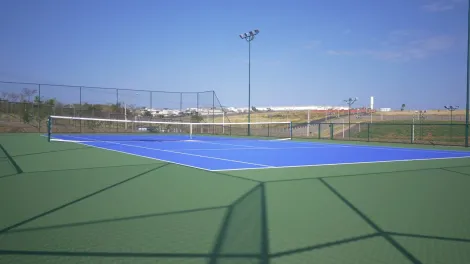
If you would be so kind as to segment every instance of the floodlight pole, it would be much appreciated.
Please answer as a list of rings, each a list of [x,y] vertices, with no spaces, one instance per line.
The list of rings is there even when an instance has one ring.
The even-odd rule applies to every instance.
[[[251,122],[251,41],[253,41],[255,37],[259,32],[259,30],[257,29],[253,31],[239,35],[241,39],[245,39],[249,44],[249,67],[248,94],[248,136],[252,135],[251,134],[250,124]]]
[[[467,72],[466,93],[466,110],[465,135],[465,147],[469,147],[468,136],[469,138],[469,121],[470,93],[470,71],[470,20],[470,4],[468,8],[467,21],[467,31],[468,29],[467,36]]]
[[[451,118],[450,131],[450,140],[452,140],[453,130],[452,132],[453,128],[453,112],[459,108],[459,106],[444,106],[444,108],[450,111]]]
[[[351,114],[350,116],[351,112],[350,114],[352,103],[353,105],[355,101],[356,102],[358,98],[356,97],[354,98],[350,98],[346,100],[344,100],[348,105],[348,139],[350,139],[350,134],[351,122],[350,118]]]
[[[451,126],[453,123],[453,112],[458,109],[459,109],[459,106],[444,106],[444,108],[450,111],[451,119]]]

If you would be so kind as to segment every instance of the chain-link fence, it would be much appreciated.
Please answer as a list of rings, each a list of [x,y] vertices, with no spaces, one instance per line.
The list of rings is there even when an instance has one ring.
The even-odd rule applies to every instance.
[[[293,138],[300,138],[323,139],[344,140],[375,142],[402,143],[439,145],[460,146],[465,146],[465,123],[442,123],[430,122],[402,123],[317,123],[308,125],[300,126],[293,125]]]
[[[45,132],[47,116],[52,115],[114,119],[161,121],[196,122],[213,122],[217,116],[221,116],[225,111],[214,91],[190,92],[172,92],[114,88],[43,84],[35,83],[5,82],[0,81],[0,132]],[[230,123],[230,118],[226,116],[224,121]]]

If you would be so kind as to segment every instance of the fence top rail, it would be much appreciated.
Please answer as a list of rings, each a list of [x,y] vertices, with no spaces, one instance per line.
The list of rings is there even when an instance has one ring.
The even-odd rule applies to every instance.
[[[362,124],[362,125],[383,126],[413,126],[411,125],[420,126],[465,126],[465,123],[456,123],[454,120],[454,123],[450,123],[450,119],[447,123],[423,123],[415,122],[414,124],[410,122],[411,123],[382,123],[376,122],[378,123],[360,122],[350,122],[352,123],[344,122],[311,122],[310,125],[339,125],[346,124],[357,125]],[[308,125],[308,123],[306,122],[293,122],[294,125]]]
[[[116,88],[108,87],[90,86],[76,85],[54,84],[41,83],[27,82],[2,81],[1,81],[0,79],[0,83],[7,84],[15,84],[30,85],[45,86],[66,87],[84,88],[87,89],[106,89],[111,90],[132,91],[148,92],[165,93],[170,93],[185,94],[189,94],[210,93],[214,93],[214,91],[213,90],[194,92],[190,92],[170,91],[148,90],[139,89],[139,90],[132,89],[126,88]]]
[[[78,88],[81,86],[75,85],[69,85],[51,84],[34,83],[32,82],[22,82],[4,81],[0,81],[0,83],[9,84],[18,84],[29,85],[33,85],[42,86],[40,85],[49,86],[57,86],[70,87],[74,87]]]

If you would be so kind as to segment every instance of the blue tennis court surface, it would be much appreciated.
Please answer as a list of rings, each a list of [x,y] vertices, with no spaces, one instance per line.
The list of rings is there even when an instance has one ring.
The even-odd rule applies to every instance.
[[[146,140],[141,137],[134,141],[129,138],[125,140],[120,140],[119,136],[107,135],[92,135],[82,134],[78,135],[55,135],[54,139],[78,141],[82,144],[95,147],[169,162],[211,171],[254,169],[332,165],[363,163],[441,159],[464,158],[470,157],[470,152],[459,151],[423,149],[353,145],[345,145],[337,144],[275,140],[234,139],[226,140],[212,137],[208,140],[202,137],[196,137],[191,140],[177,140],[177,138],[160,141],[153,141],[150,136]]]

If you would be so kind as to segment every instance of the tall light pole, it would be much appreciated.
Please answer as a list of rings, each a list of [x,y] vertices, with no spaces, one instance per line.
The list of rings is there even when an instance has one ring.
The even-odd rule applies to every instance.
[[[350,130],[351,126],[349,125],[351,125],[350,114],[351,106],[359,99],[356,97],[354,98],[350,98],[346,100],[344,100],[348,105],[348,137],[350,140]]]
[[[470,63],[470,5],[468,6],[467,25],[467,72],[466,93],[466,112],[465,117],[466,115],[465,130],[465,147],[469,147],[468,136],[469,138],[469,121],[470,93]]]
[[[444,108],[450,111],[451,120],[450,131],[450,139],[452,142],[453,128],[453,112],[459,108],[459,106],[444,106]]]
[[[249,69],[248,96],[248,135],[249,137],[251,133],[250,128],[250,123],[251,103],[251,42],[259,32],[259,31],[260,30],[256,29],[253,31],[251,31],[247,33],[241,34],[239,35],[241,39],[245,39],[249,44]]]
[[[451,119],[451,126],[453,122],[453,112],[458,109],[459,109],[459,106],[444,106],[444,108],[450,111]]]

